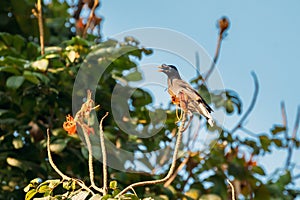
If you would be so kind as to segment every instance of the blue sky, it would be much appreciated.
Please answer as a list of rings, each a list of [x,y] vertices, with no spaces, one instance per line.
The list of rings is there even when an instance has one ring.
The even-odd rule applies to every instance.
[[[285,1],[273,0],[243,2],[230,0],[226,1],[201,1],[197,0],[183,1],[166,0],[162,1],[154,0],[150,1],[132,0],[121,1],[111,0],[102,1],[99,12],[104,18],[102,33],[104,37],[109,37],[131,29],[147,27],[158,27],[171,29],[187,35],[203,46],[208,53],[213,57],[217,39],[216,21],[223,16],[227,16],[231,22],[231,26],[222,45],[221,53],[217,67],[221,75],[225,87],[237,91],[244,103],[244,110],[249,105],[253,90],[253,82],[249,72],[256,71],[260,84],[260,91],[257,103],[247,122],[247,127],[257,133],[268,132],[274,123],[281,124],[280,102],[285,101],[290,129],[293,128],[297,108],[300,104],[299,83],[300,70],[299,61],[300,53],[299,49],[300,43],[300,2],[296,0]],[[276,150],[275,154],[260,158],[259,162],[267,163],[266,168],[270,173],[277,166],[283,166],[285,154]],[[227,118],[226,126],[233,126],[238,118],[234,116]],[[300,160],[294,151],[294,161],[299,164]],[[151,63],[151,56],[146,60]],[[169,64],[175,61],[166,60]],[[181,65],[178,70],[184,71]],[[190,74],[186,73],[187,79]],[[153,58],[153,62],[158,61]]]

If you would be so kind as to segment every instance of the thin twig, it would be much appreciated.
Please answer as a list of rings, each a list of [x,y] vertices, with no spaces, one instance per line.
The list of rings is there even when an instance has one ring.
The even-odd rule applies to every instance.
[[[92,9],[91,9],[89,17],[84,29],[83,34],[82,32],[82,37],[85,38],[87,33],[87,31],[93,18],[95,10],[99,3],[99,0],[94,0],[94,3]]]
[[[109,113],[107,111],[106,113],[102,118],[99,125],[100,135],[100,143],[102,151],[103,161],[103,191],[103,195],[106,195],[107,193],[107,187],[108,189],[107,184],[107,158],[106,149],[104,141],[104,136],[102,124],[103,124],[103,120],[107,117]]]
[[[294,144],[295,142],[296,134],[298,130],[300,118],[300,107],[298,107],[296,119],[294,127],[292,137],[290,141],[287,137],[288,145],[288,152],[286,161],[285,166],[286,170],[290,166],[292,157]]]
[[[225,35],[226,37],[226,32],[228,29],[230,25],[229,19],[226,17],[222,17],[222,18],[218,20],[218,26],[219,32],[217,45],[213,61],[210,68],[202,80],[203,80],[203,83],[209,78],[215,68],[217,62],[219,57],[221,46],[222,41],[224,37]]]
[[[85,140],[86,143],[88,148],[88,160],[89,174],[91,185],[94,189],[102,193],[103,193],[103,190],[101,188],[97,187],[94,181],[94,177],[93,162],[93,155],[91,143],[89,138],[89,134],[86,131],[83,125],[78,121],[77,124],[78,122],[81,127],[82,127],[83,133]]]
[[[61,176],[63,180],[69,181],[72,180],[76,182],[79,186],[94,195],[94,192],[92,191],[80,180],[75,179],[68,176],[62,173],[58,168],[53,161],[50,148],[50,132],[48,128],[47,131],[47,150],[49,162],[51,166],[59,176]]]
[[[232,200],[235,200],[235,192],[234,187],[231,182],[227,179],[226,180],[229,185],[230,185],[231,189]]]
[[[220,47],[221,49],[222,38],[223,40],[222,34],[219,34],[217,45],[214,57],[211,65],[208,71],[205,76],[204,75],[203,82],[204,82],[208,79],[214,70],[219,57]]]
[[[120,196],[124,194],[129,190],[135,187],[147,185],[150,185],[162,183],[167,181],[171,177],[174,172],[176,164],[176,161],[180,145],[182,140],[182,136],[183,132],[187,117],[185,112],[181,120],[181,124],[178,130],[176,143],[174,148],[174,152],[171,165],[167,175],[163,178],[158,180],[145,181],[134,183],[128,186],[119,193],[115,198],[119,198]]]
[[[287,116],[286,111],[285,104],[282,100],[281,105],[281,110],[283,125],[285,127],[285,131],[284,132],[286,140],[288,139],[287,123]]]
[[[49,162],[51,166],[59,176],[61,176],[63,180],[71,180],[71,178],[61,172],[57,167],[53,161],[50,148],[50,136],[49,129],[47,129],[47,149]]]
[[[253,76],[254,84],[254,91],[252,99],[250,104],[247,110],[241,118],[239,122],[237,124],[231,131],[231,133],[234,133],[238,128],[242,127],[244,122],[247,118],[253,109],[257,99],[259,90],[259,85],[257,77],[255,73],[256,72],[251,72],[252,78]]]
[[[164,187],[168,187],[173,181],[176,177],[177,175],[187,163],[189,161],[190,157],[190,155],[188,155],[181,163],[170,178],[169,179],[169,180],[164,183]]]
[[[296,137],[297,132],[299,127],[300,119],[300,106],[298,106],[297,114],[295,123],[293,131],[292,138],[295,139]]]
[[[41,1],[43,0],[37,0],[37,4],[36,9],[37,7],[37,13],[38,23],[39,29],[40,43],[41,51],[41,55],[44,55],[44,30],[43,26],[42,11],[42,3]]]

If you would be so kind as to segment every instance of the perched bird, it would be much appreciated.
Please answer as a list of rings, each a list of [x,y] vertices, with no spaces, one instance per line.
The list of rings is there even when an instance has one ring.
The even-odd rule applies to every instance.
[[[173,103],[179,105],[183,111],[187,111],[190,114],[194,113],[198,113],[204,116],[211,127],[212,127],[214,122],[212,117],[210,113],[213,112],[212,108],[208,105],[196,90],[192,88],[192,86],[185,81],[181,79],[180,75],[176,67],[172,65],[161,64],[163,65],[159,66],[160,70],[158,71],[165,73],[168,77],[168,91],[171,96],[172,100]]]

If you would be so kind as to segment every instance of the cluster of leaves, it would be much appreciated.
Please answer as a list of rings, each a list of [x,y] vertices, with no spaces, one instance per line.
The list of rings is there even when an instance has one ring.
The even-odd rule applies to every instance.
[[[0,39],[0,50],[2,57],[0,61],[0,74],[1,84],[0,101],[1,163],[1,194],[19,199],[16,195],[23,195],[22,189],[28,181],[36,177],[46,179],[52,175],[49,165],[46,160],[45,143],[45,133],[47,128],[53,128],[51,150],[56,153],[55,162],[62,163],[61,167],[65,170],[71,168],[71,174],[84,178],[89,173],[85,164],[86,152],[78,136],[72,137],[68,136],[61,128],[66,115],[71,112],[72,87],[80,65],[95,43],[75,37],[68,41],[64,41],[62,45],[47,47],[44,56],[40,56],[38,46],[32,42],[28,42],[20,36],[1,32]],[[109,101],[113,87],[119,79],[115,74],[121,74],[124,70],[136,68],[136,64],[132,62],[130,56],[139,59],[144,53],[148,54],[152,52],[143,48],[139,48],[131,42],[126,41],[121,44],[116,41],[110,40],[100,44],[97,48],[108,49],[113,49],[117,52],[121,52],[130,46],[136,50],[124,54],[113,63],[110,71],[98,90],[97,95],[101,97],[104,107],[103,112],[110,111]],[[143,96],[151,96],[146,92],[139,89],[139,94],[131,96],[131,102],[140,102],[132,105],[132,110],[139,110],[151,101]],[[135,70],[135,76],[130,74],[125,77],[129,80],[133,77],[141,75]],[[107,53],[104,57],[108,60],[115,55]],[[113,124],[112,120],[107,124]],[[72,164],[76,164],[76,169]]]
[[[140,81],[143,75],[138,71],[136,60],[142,59],[143,55],[150,55],[151,51],[140,46],[139,42],[132,37],[128,37],[122,42],[111,40],[103,41],[98,44],[93,42],[95,38],[91,36],[86,39],[71,37],[74,33],[63,25],[71,17],[66,11],[68,5],[63,1],[52,0],[45,10],[46,40],[51,45],[45,49],[45,55],[40,56],[39,46],[33,41],[38,36],[36,19],[28,20],[35,1],[27,0],[25,1],[0,1],[0,14],[8,17],[0,23],[2,29],[10,33],[0,33],[0,169],[0,199],[21,199],[25,197],[24,188],[28,199],[34,197],[51,196],[57,198],[63,198],[78,189],[77,182],[56,180],[58,176],[50,166],[47,160],[45,135],[47,127],[52,130],[51,147],[54,161],[62,171],[75,178],[88,181],[87,152],[86,147],[77,135],[69,136],[61,128],[66,115],[71,113],[73,84],[79,69],[88,59],[98,67],[109,65],[104,74],[98,82],[95,94],[96,103],[101,104],[100,117],[107,111],[111,113],[111,95],[115,86],[120,85],[124,91],[133,92],[124,108],[129,109],[131,121],[127,123],[129,127],[134,126],[142,133],[149,131],[150,127],[155,127],[160,121],[151,122],[150,115],[160,118],[156,113],[167,113],[167,120],[158,134],[150,138],[139,138],[135,135],[129,135],[123,131],[111,116],[103,123],[106,137],[119,148],[134,152],[149,152],[162,146],[169,146],[176,131],[175,121],[176,117],[174,109],[151,109],[152,97],[147,91],[130,87],[129,81]],[[291,148],[299,148],[299,141],[296,137],[288,138],[286,125],[276,125],[267,133],[259,133],[249,137],[239,137],[235,132],[216,124],[215,128],[208,128],[208,131],[219,133],[220,137],[211,143],[207,150],[202,152],[193,152],[184,146],[184,153],[177,161],[177,167],[182,170],[169,186],[159,185],[135,188],[138,197],[152,197],[158,199],[222,199],[230,198],[225,179],[230,179],[240,197],[262,199],[294,199],[300,192],[293,186],[292,163],[282,170],[276,171],[272,177],[267,176],[262,166],[255,162],[256,158],[272,151],[275,147],[285,150]],[[210,91],[203,85],[198,82],[202,80],[198,78],[192,81],[203,97],[209,102],[213,103],[216,109],[220,109],[230,116],[234,113],[242,114],[242,102],[237,93],[231,90],[219,91]],[[148,180],[159,179],[165,175],[136,174],[126,173],[109,168],[110,189],[107,198],[112,198],[124,187],[131,183]],[[139,158],[150,170],[158,164],[164,165],[169,158],[159,158],[154,162],[146,162],[148,158]],[[95,162],[95,182],[102,184],[101,163]],[[128,158],[115,157],[121,164]],[[78,93],[84,94],[87,88],[83,87]],[[135,195],[128,195],[128,199],[136,199]],[[87,56],[93,49],[97,54]],[[88,194],[80,199],[89,198]],[[170,146],[169,153],[174,150]]]

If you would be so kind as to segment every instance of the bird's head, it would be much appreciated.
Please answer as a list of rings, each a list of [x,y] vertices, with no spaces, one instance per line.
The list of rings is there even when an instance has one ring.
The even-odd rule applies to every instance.
[[[176,67],[172,65],[162,64],[162,65],[157,68],[159,68],[159,72],[162,72],[168,75],[169,77],[174,76],[179,76],[179,73]]]

